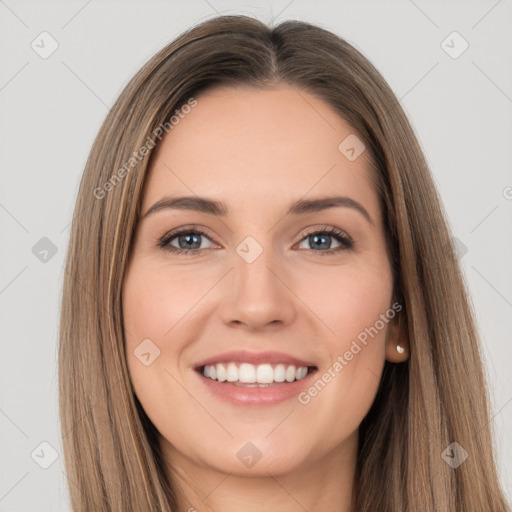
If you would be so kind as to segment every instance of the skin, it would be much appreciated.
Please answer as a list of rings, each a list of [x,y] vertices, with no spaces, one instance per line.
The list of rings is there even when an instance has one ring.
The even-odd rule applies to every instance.
[[[198,212],[165,208],[139,221],[123,289],[123,305],[126,333],[126,352],[134,390],[146,413],[161,434],[160,443],[173,483],[181,494],[179,510],[252,511],[271,510],[350,511],[359,426],[375,398],[385,359],[397,363],[408,359],[408,347],[395,315],[308,404],[300,404],[296,397],[268,407],[237,406],[212,395],[193,368],[200,360],[232,349],[278,350],[315,363],[321,374],[348,350],[358,335],[377,321],[393,304],[393,283],[378,197],[369,175],[368,152],[351,162],[338,149],[339,143],[355,131],[325,103],[308,93],[277,83],[273,89],[215,88],[198,97],[198,104],[156,147],[142,199],[142,216],[165,195],[194,195],[224,201],[232,212],[225,218]],[[191,225],[205,230],[200,253],[176,255],[157,246],[159,238],[177,228]],[[303,215],[284,215],[293,202],[328,195],[348,196],[365,207],[373,223],[352,207],[338,207]],[[325,226],[339,228],[355,242],[353,248],[332,252],[342,244],[330,236],[331,248],[316,249],[305,229],[322,231]],[[264,251],[249,265],[235,250],[247,236],[252,236]],[[150,338],[161,354],[147,367],[133,353],[142,340]],[[236,454],[250,440],[263,455],[253,467],[245,467]],[[179,248],[179,238],[174,238],[171,245]],[[406,351],[398,353],[396,347],[399,343]]]

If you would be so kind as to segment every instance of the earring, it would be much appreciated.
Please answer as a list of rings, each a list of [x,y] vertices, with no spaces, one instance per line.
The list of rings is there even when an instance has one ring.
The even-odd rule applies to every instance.
[[[405,348],[398,344],[396,348],[396,349],[399,354],[403,354],[405,350]],[[399,323],[399,327],[398,328],[400,332],[401,317],[400,315],[398,319]]]

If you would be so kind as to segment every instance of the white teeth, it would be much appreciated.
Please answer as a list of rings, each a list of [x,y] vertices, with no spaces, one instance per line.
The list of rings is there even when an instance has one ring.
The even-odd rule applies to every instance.
[[[274,378],[274,372],[272,366],[269,364],[262,364],[257,367],[256,374],[256,381],[259,383],[269,383],[273,382]]]
[[[251,364],[244,363],[240,365],[239,372],[239,376],[238,381],[245,383],[256,383],[256,368]]]
[[[300,380],[306,376],[307,372],[307,368],[303,367],[299,367],[296,371],[296,380]]]
[[[227,371],[223,364],[218,364],[216,367],[217,376],[217,380],[220,382],[224,382],[227,378]]]
[[[287,382],[292,382],[294,379],[295,381],[296,371],[296,367],[292,365],[287,367],[285,377]],[[212,376],[212,372],[210,370],[210,376],[211,378],[215,378],[215,376]]]
[[[284,382],[286,375],[286,367],[282,364],[278,364],[274,369],[274,380],[277,382]]]
[[[233,382],[238,381],[238,370],[237,366],[233,363],[229,363],[227,367],[227,381],[229,382]],[[207,368],[205,365],[205,369]],[[209,376],[207,375],[205,374],[205,376]]]
[[[291,365],[278,364],[274,366],[268,363],[257,365],[246,363],[242,363],[238,366],[233,362],[226,364],[206,365],[203,370],[203,375],[208,378],[221,382],[225,381],[248,385],[250,387],[261,385],[260,387],[266,387],[274,382],[281,383],[285,381],[290,382],[303,379],[308,373],[308,367],[298,367]]]

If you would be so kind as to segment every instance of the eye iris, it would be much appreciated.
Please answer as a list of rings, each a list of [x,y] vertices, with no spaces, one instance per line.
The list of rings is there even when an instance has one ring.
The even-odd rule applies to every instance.
[[[316,234],[309,237],[309,241],[312,247],[315,247],[315,243],[318,241],[323,239],[324,242],[320,244],[320,247],[316,245],[316,248],[326,248],[326,249],[330,248],[331,243],[330,242],[330,235],[326,234]],[[324,240],[328,239],[328,241],[327,242]]]
[[[180,248],[185,249],[194,249],[199,248],[201,244],[200,241],[200,236],[202,235],[196,234],[187,234],[185,235],[181,235],[178,237],[178,241]],[[191,247],[191,243],[188,243],[192,241],[192,244],[197,243],[199,247]],[[186,241],[184,245],[182,245],[182,241]]]

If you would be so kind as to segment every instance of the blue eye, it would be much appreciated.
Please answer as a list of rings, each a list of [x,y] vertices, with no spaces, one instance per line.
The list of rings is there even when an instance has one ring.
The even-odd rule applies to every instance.
[[[312,248],[307,250],[315,256],[332,255],[340,251],[353,249],[354,244],[350,237],[340,230],[333,227],[325,227],[322,229],[317,229],[303,234],[301,242],[306,241]],[[205,247],[201,247],[202,243],[201,238],[210,239],[205,232],[197,228],[181,228],[181,229],[165,235],[159,240],[157,244],[162,250],[177,254],[196,254],[206,249]],[[339,247],[331,248],[333,238],[339,243]],[[172,244],[176,240],[178,246]]]
[[[165,250],[178,254],[190,252],[197,252],[203,250],[201,241],[201,237],[208,238],[205,232],[198,229],[192,229],[184,229],[164,236],[158,243],[159,247]],[[171,245],[171,242],[177,239],[178,247]]]
[[[353,241],[342,231],[333,227],[326,227],[320,231],[318,229],[306,234],[303,239],[313,247],[318,247],[316,249],[312,249],[312,254],[315,256],[331,255],[340,251],[345,250],[353,249],[354,245]],[[318,249],[331,249],[331,239],[334,238],[341,246],[328,251]]]

